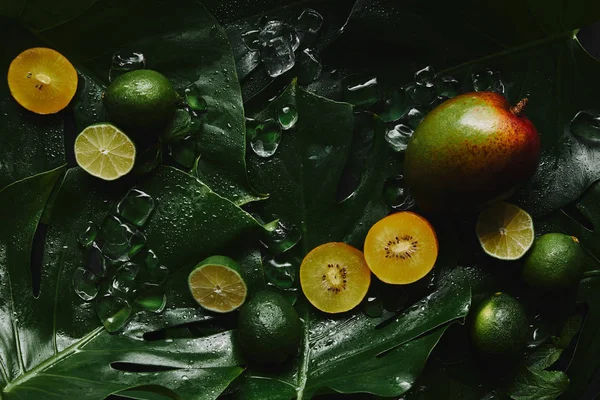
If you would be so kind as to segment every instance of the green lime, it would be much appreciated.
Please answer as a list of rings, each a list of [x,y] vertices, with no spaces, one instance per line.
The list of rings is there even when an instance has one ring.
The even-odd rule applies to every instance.
[[[239,342],[245,355],[251,360],[263,363],[281,363],[297,352],[301,339],[301,322],[294,308],[280,295],[274,292],[263,291],[258,293],[241,308],[238,319],[238,332]]]
[[[110,120],[120,127],[156,131],[164,127],[172,118],[176,110],[176,105],[179,100],[179,96],[174,89],[169,79],[160,73],[152,70],[143,69],[129,72],[118,77],[107,89],[103,98]]]
[[[77,164],[88,173],[96,177],[109,181],[115,180],[129,173],[134,166],[136,154],[136,149],[134,144],[129,137],[113,125],[104,123],[89,126],[82,131],[75,140],[74,150]]]
[[[513,354],[519,351],[524,345],[527,339],[528,333],[528,320],[524,309],[520,302],[511,296],[503,293],[497,293],[483,301],[475,311],[471,333],[474,344],[478,349],[486,353],[501,355]]]
[[[191,272],[188,278],[188,285],[191,293],[197,303],[204,308],[213,312],[224,313],[230,312],[238,308],[245,302],[247,294],[247,286],[243,279],[239,274],[240,266],[232,259],[225,256],[212,256],[199,263],[195,269]]]
[[[581,277],[585,268],[586,256],[577,239],[567,235],[559,233],[550,233],[542,236],[536,239],[531,250],[524,263],[523,274],[524,279],[530,286],[546,290],[561,289],[574,285]]]

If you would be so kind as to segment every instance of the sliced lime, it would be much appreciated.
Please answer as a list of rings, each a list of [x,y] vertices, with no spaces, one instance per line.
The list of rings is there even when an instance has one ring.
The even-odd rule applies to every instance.
[[[193,297],[199,305],[208,310],[220,313],[225,313],[230,312],[238,308],[245,302],[247,294],[247,287],[241,275],[238,273],[239,267],[235,261],[227,257],[221,256],[212,256],[200,263],[190,274],[188,278],[189,289]]]
[[[476,233],[483,250],[490,256],[503,260],[515,260],[521,258],[532,246],[534,239],[534,228],[531,216],[525,211],[514,205],[506,203],[496,203],[483,210],[478,218],[476,228]]]
[[[136,151],[135,145],[129,137],[112,124],[101,123],[89,126],[82,131],[75,140],[75,154],[78,165],[91,175],[109,181],[115,180],[129,173],[132,169],[135,163]]]

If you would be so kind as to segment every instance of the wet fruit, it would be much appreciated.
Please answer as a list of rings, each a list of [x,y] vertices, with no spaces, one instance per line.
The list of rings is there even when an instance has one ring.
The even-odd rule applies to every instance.
[[[472,331],[471,332],[474,345],[481,351],[489,354],[506,355],[517,353],[525,344],[529,331],[528,320],[524,309],[520,302],[511,296],[503,293],[496,293],[489,298],[483,301],[475,311],[473,319]]]
[[[251,360],[263,363],[281,363],[296,353],[300,344],[302,326],[298,315],[294,308],[280,295],[274,292],[264,291],[258,293],[241,308],[238,317],[238,335],[239,343],[245,355]]]
[[[563,289],[573,285],[577,283],[581,277],[584,271],[586,262],[586,255],[582,249],[577,239],[571,236],[559,233],[551,233],[542,236],[536,239],[531,250],[524,263],[523,274],[524,279],[530,286],[546,290]]]
[[[104,95],[104,104],[108,112],[110,120],[121,127],[141,130],[155,131],[165,126],[174,115],[179,97],[169,79],[160,73],[152,70],[141,69],[129,72],[118,77],[107,89]]]
[[[476,225],[476,234],[483,249],[489,256],[503,260],[515,260],[520,258],[525,255],[532,245],[534,240],[534,227],[532,217],[524,210],[514,205],[506,203],[500,202],[486,207],[479,215]]]
[[[442,103],[427,115],[417,128],[408,145],[405,156],[405,177],[411,192],[420,208],[430,211],[457,210],[470,209],[475,205],[506,196],[517,185],[530,178],[538,166],[540,155],[540,139],[535,127],[522,113],[526,103],[526,98],[513,108],[503,96],[492,92],[475,92],[461,95]]]
[[[350,310],[357,306],[364,298],[368,290],[371,279],[371,273],[366,263],[362,252],[344,243],[333,242],[321,245],[308,253],[302,262],[300,269],[300,280],[303,292],[307,298],[317,309],[329,313],[338,313]]]
[[[76,160],[80,167],[93,176],[109,181],[115,180],[129,173],[134,166],[136,154],[136,149],[134,144],[129,137],[113,125],[103,123],[89,126],[82,131],[76,139],[74,148]]]
[[[409,284],[417,281],[427,275],[434,266],[438,253],[438,241],[435,231],[429,222],[420,215],[410,212],[400,212],[391,215],[377,222],[368,232],[364,245],[364,252],[366,261],[370,269],[381,281],[392,284]]]
[[[193,298],[201,306],[210,311],[221,313],[226,313],[237,309],[244,304],[248,290],[246,284],[240,274],[240,266],[232,259],[225,256],[211,256],[198,264],[188,277],[188,285]]]
[[[11,62],[8,72],[8,83],[11,94],[19,104],[28,110],[38,114],[53,114],[65,108],[74,96],[77,88],[78,80],[77,72],[71,63],[61,54],[53,49],[37,47],[26,50],[20,54]]]

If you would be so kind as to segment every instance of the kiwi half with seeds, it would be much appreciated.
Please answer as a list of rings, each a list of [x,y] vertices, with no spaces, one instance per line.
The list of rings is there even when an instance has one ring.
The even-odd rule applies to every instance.
[[[391,215],[377,222],[370,230],[367,235],[364,246],[364,254],[367,263],[372,272],[382,281],[391,284],[409,284],[417,281],[427,275],[433,267],[438,255],[438,241],[434,228],[425,218],[412,212],[400,212]]]
[[[355,248],[344,243],[333,242],[324,244],[312,250],[304,259],[300,268],[300,280],[303,292],[309,301],[319,310],[329,313],[338,313],[347,311],[358,305],[366,295],[371,281],[371,273],[366,263],[362,252]]]

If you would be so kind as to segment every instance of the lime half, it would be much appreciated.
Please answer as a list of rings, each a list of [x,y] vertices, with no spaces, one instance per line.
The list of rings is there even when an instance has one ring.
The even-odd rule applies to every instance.
[[[125,175],[131,171],[135,163],[136,151],[135,146],[131,139],[116,127],[110,124],[103,123],[89,126],[82,131],[75,140],[75,154],[78,165],[91,175],[109,181],[115,180]]]
[[[188,278],[188,283],[190,291],[193,297],[198,304],[207,310],[222,313],[226,313],[235,310],[245,303],[247,295],[247,286],[243,279],[239,273],[239,267],[235,261],[226,256],[214,256],[208,258],[199,264],[190,274]]]
[[[483,210],[478,218],[476,228],[476,233],[483,250],[489,255],[496,258],[504,260],[515,260],[521,258],[532,246],[534,239],[534,228],[531,216],[525,211],[514,205],[506,203],[496,203]]]

